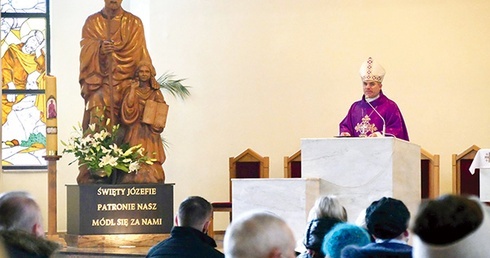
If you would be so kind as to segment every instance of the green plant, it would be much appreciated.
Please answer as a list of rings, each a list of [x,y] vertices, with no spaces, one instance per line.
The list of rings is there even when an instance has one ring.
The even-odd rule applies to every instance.
[[[186,79],[180,79],[174,80],[174,75],[168,72],[166,72],[157,79],[158,84],[159,82],[160,88],[161,90],[165,90],[172,94],[175,97],[179,97],[182,99],[184,99],[191,95],[190,94],[189,90],[190,86],[184,86],[181,82],[185,80]],[[162,141],[164,145],[165,149],[167,149],[169,144],[167,140],[162,136]]]
[[[184,99],[190,95],[188,88],[191,88],[188,86],[184,86],[181,82],[185,80],[186,79],[180,79],[174,80],[174,75],[167,72],[166,72],[157,79],[157,81],[159,84],[161,89],[163,89],[169,92],[175,97],[179,97],[182,99]]]

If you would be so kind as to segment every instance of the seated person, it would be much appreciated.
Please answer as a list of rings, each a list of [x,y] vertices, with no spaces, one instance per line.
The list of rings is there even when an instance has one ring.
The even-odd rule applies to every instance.
[[[175,221],[176,226],[172,227],[170,238],[166,239],[152,247],[147,254],[147,258],[158,257],[164,257],[168,258],[172,257],[193,258],[203,257],[212,258],[222,258],[225,256],[215,248],[217,243],[213,239],[206,234],[212,215],[212,207],[210,203],[202,197],[196,196],[191,196],[184,200],[180,205]]]
[[[322,242],[324,237],[336,223],[347,222],[347,214],[345,208],[340,203],[337,197],[329,195],[318,198],[309,213],[308,220],[310,221],[307,228],[304,238],[301,239],[299,245],[296,249],[296,251],[301,253],[299,257],[303,258],[318,257],[324,257],[325,255],[321,249]]]
[[[226,231],[224,239],[224,250],[226,258],[295,258],[294,248],[295,244],[294,236],[291,230],[284,220],[272,213],[263,211],[253,211],[242,215],[238,219],[234,219]]]
[[[334,226],[324,238],[322,245],[322,251],[327,255],[324,257],[335,258],[340,258],[343,249],[348,246],[362,246],[366,245],[370,243],[370,239],[369,235],[366,230],[354,224],[348,223],[339,223]]]
[[[325,254],[321,249],[324,237],[335,225],[343,222],[328,218],[321,218],[319,219],[315,219],[311,220],[309,224],[307,229],[306,234],[304,241],[304,246],[306,247],[307,251],[296,257],[299,258],[324,258]]]
[[[476,197],[469,198],[465,196],[451,195],[448,194],[421,204],[413,225],[414,238],[413,243],[413,258],[436,258],[440,257],[449,258],[454,258],[467,257],[478,258],[489,257],[490,253],[490,245],[487,243],[490,238],[490,226],[489,211],[488,207],[481,204]]]
[[[402,115],[396,103],[385,96],[382,90],[382,82],[384,78],[385,72],[384,68],[370,57],[362,64],[360,70],[360,74],[363,85],[364,94],[360,100],[352,104],[346,116],[340,123],[340,136],[372,137],[387,136],[393,136],[397,138],[409,141],[407,129]]]
[[[371,243],[363,247],[346,247],[342,252],[342,257],[363,258],[371,257],[408,258],[412,257],[412,247],[407,244],[409,234],[407,229],[410,217],[408,209],[402,201],[388,197],[384,197],[379,200],[374,202],[366,209],[365,222],[368,230],[375,240],[375,243]]]
[[[10,257],[50,257],[60,246],[56,243],[45,239],[45,235],[42,223],[41,211],[38,205],[31,195],[26,192],[14,191],[16,192],[7,192],[0,195],[0,239],[2,239],[6,250]]]

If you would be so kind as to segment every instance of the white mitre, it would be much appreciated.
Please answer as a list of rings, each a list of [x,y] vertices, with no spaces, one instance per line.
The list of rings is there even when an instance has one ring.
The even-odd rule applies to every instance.
[[[490,257],[490,245],[488,244],[490,237],[490,210],[486,207],[484,207],[480,202],[480,206],[483,212],[483,220],[480,226],[474,231],[464,237],[453,243],[445,245],[435,245],[426,243],[415,234],[413,238],[413,246],[412,257],[415,258],[440,257],[449,258],[459,258],[463,257],[480,258]]]
[[[373,57],[369,57],[368,60],[363,63],[360,68],[360,74],[362,81],[376,81],[381,83],[383,80],[385,73],[385,71],[383,67],[378,63],[371,58]]]

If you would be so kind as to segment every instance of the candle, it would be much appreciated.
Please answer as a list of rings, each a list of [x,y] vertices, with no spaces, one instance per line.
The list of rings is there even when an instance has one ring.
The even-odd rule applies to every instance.
[[[58,142],[57,127],[57,109],[56,86],[56,77],[50,75],[46,75],[46,87],[45,91],[46,99],[46,134],[46,156],[56,156],[58,151],[58,147],[57,140]]]

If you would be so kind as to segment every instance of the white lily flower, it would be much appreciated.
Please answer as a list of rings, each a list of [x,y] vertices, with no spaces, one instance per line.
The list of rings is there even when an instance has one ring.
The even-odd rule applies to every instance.
[[[137,162],[132,162],[129,166],[129,172],[137,172],[137,171],[140,167],[139,163]]]
[[[106,154],[111,153],[111,150],[101,145],[100,148],[101,146],[102,153]]]
[[[106,165],[115,166],[117,165],[117,158],[110,155],[106,155],[102,157],[100,162],[99,165],[100,166],[102,167]]]

